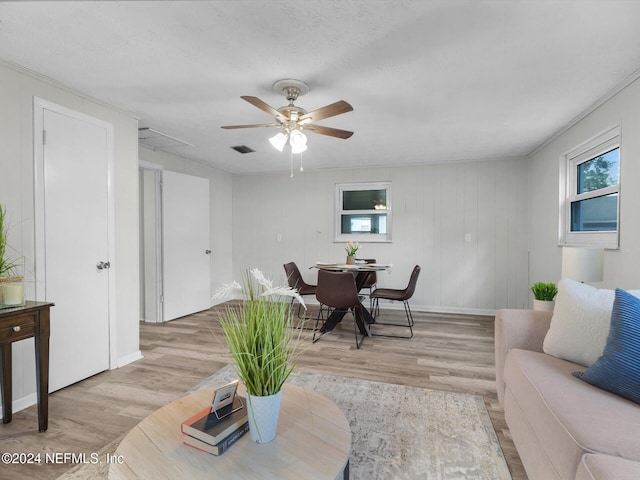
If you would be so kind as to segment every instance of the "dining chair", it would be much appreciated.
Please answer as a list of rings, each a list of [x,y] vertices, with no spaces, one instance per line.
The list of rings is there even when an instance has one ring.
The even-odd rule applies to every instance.
[[[369,297],[370,311],[373,307],[373,299],[371,298],[371,294],[375,288],[377,288],[377,271],[366,272],[366,277],[362,285],[361,289],[367,289],[370,291],[366,295]],[[377,263],[375,259],[355,259],[356,262],[361,262],[363,261],[367,264],[373,264]]]
[[[372,335],[393,337],[400,338],[412,338],[414,322],[409,302],[415,291],[416,286],[421,267],[416,265],[411,274],[407,287],[404,289],[378,288],[371,294],[374,304],[372,312],[376,320],[374,325],[385,325],[403,327],[408,327],[410,331],[409,336],[399,335],[385,335],[374,333]],[[381,299],[396,301],[402,301],[403,303],[407,320],[407,324],[391,323],[386,323],[378,322],[376,317],[379,315],[379,300]]]
[[[300,296],[304,296],[315,295],[317,287],[316,285],[308,284],[305,282],[295,262],[290,262],[283,265],[286,274],[289,287],[296,289]],[[302,304],[298,303],[298,310],[297,314],[298,318],[304,318],[300,316]],[[292,307],[295,300],[293,297],[291,303]]]
[[[352,312],[354,318],[354,331],[356,342],[356,347],[359,349],[366,335],[362,335],[362,339],[359,340],[358,329],[355,316],[360,315],[361,306],[354,275],[350,272],[335,272],[324,270],[319,270],[318,275],[318,283],[316,293],[316,298],[320,304],[329,307],[327,315]],[[317,342],[325,332],[318,329],[318,325],[322,319],[322,309],[317,316],[313,337],[313,343]]]

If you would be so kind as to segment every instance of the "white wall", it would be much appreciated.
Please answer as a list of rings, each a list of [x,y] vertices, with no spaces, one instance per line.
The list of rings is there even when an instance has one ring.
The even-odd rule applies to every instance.
[[[26,299],[34,299],[34,170],[33,147],[33,96],[38,97],[112,123],[114,127],[114,141],[116,204],[116,243],[115,247],[117,267],[116,290],[117,354],[119,366],[139,357],[138,288],[138,209],[130,207],[138,203],[137,140],[137,119],[128,114],[81,95],[13,65],[0,61],[0,158],[0,201],[6,208],[14,227],[9,233],[9,243],[25,256],[26,282]],[[14,410],[18,410],[35,401],[35,368],[33,339],[14,344],[13,353]]]
[[[561,273],[561,249],[558,245],[559,186],[559,158],[573,147],[616,124],[621,124],[621,158],[620,162],[621,184],[620,227],[620,249],[616,251],[605,251],[604,282],[592,284],[600,288],[619,288],[634,289],[640,288],[640,221],[638,214],[640,203],[640,119],[640,80],[637,80],[535,154],[530,160],[530,259],[531,269],[529,284],[538,281],[558,281]]]
[[[140,160],[162,166],[166,170],[207,178],[210,182],[210,218],[211,232],[210,236],[211,242],[211,291],[212,295],[223,283],[227,283],[232,275],[232,204],[232,176],[213,168],[197,164],[173,155],[140,147],[139,154]]]
[[[295,260],[307,281],[315,283],[317,271],[307,269],[317,261],[345,261],[344,243],[333,243],[335,183],[392,180],[393,222],[393,243],[364,243],[357,255],[394,265],[392,272],[379,275],[379,286],[405,287],[414,264],[421,264],[422,272],[414,298],[415,308],[440,311],[489,313],[498,308],[521,308],[528,305],[527,266],[528,166],[525,158],[451,164],[327,171],[298,173],[292,178],[285,174],[233,177],[233,279],[240,279],[244,269],[256,266],[275,279],[284,281],[283,263]],[[464,242],[465,233],[471,234],[471,243]]]

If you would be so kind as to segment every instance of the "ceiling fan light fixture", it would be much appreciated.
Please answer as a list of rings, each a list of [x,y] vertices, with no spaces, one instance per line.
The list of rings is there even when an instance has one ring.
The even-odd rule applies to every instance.
[[[303,145],[294,146],[293,144],[291,147],[292,153],[296,154],[301,153],[307,150],[307,145],[303,144]]]
[[[225,129],[238,129],[264,127],[276,127],[281,131],[268,140],[278,151],[283,152],[286,145],[289,143],[292,160],[294,154],[300,154],[307,150],[307,136],[301,132],[305,129],[313,133],[337,138],[346,139],[352,136],[354,132],[317,125],[316,122],[352,111],[353,107],[348,102],[341,100],[309,112],[293,103],[300,97],[309,92],[309,86],[300,80],[290,79],[282,79],[273,84],[274,91],[285,96],[289,104],[276,109],[258,98],[253,96],[241,96],[242,99],[270,115],[274,118],[276,123],[270,123],[221,126]]]
[[[279,132],[279,133],[269,139],[270,143],[278,150],[282,152],[286,144],[288,139],[286,135],[285,135],[281,132]]]
[[[290,134],[290,143],[292,147],[297,147],[306,146],[307,141],[307,137],[303,133],[298,130],[293,130]]]

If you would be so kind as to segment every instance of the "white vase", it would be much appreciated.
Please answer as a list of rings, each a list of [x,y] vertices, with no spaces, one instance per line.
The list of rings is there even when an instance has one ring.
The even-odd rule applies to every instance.
[[[259,443],[266,443],[272,441],[276,435],[280,406],[282,390],[273,395],[265,396],[254,396],[247,393],[246,396],[250,436],[253,441]]]
[[[3,277],[0,281],[0,308],[11,308],[25,305],[24,290],[24,285],[21,277],[7,278]]]
[[[554,309],[555,301],[550,301],[538,300],[534,299],[533,302],[533,308],[534,310],[545,311],[553,311]]]

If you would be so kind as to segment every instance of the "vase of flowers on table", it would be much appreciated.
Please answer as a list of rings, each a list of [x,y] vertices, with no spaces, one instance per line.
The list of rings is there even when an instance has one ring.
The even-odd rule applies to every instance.
[[[360,247],[358,242],[356,241],[348,241],[345,247],[347,254],[346,264],[351,265],[355,263],[355,257],[356,253],[359,248]]]

